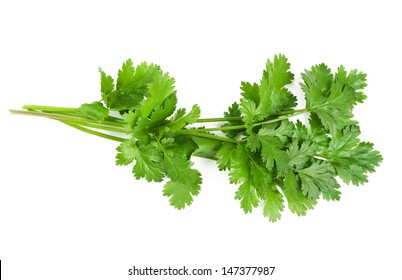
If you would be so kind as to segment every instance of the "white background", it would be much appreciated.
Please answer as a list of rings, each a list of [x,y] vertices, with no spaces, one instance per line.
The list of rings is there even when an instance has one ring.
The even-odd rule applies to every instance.
[[[0,134],[0,255],[3,279],[168,279],[167,277],[145,278],[128,276],[127,271],[131,266],[178,267],[182,266],[219,269],[224,266],[277,266],[273,279],[402,279],[400,264],[402,258],[400,150],[401,90],[401,10],[395,1],[94,1],[15,1],[1,1],[0,8]],[[203,117],[219,117],[226,108],[240,97],[240,81],[258,81],[267,58],[271,58],[277,53],[283,53],[288,57],[296,74],[295,91],[300,80],[300,72],[314,64],[324,62],[334,69],[342,64],[348,69],[356,68],[368,74],[367,101],[354,110],[360,122],[363,140],[372,141],[384,157],[384,161],[363,187],[343,186],[341,202],[321,202],[305,217],[297,217],[286,210],[278,223],[269,223],[258,208],[250,216],[243,213],[234,197],[236,186],[230,185],[226,174],[218,171],[213,161],[194,159],[195,166],[203,175],[202,191],[191,206],[181,212],[173,209],[161,192],[162,185],[134,180],[129,167],[118,167],[114,165],[116,143],[85,134],[51,120],[12,115],[6,110],[28,104],[73,106],[99,99],[99,66],[114,77],[124,60],[131,58],[136,62],[155,62],[177,79],[179,106],[189,108],[195,103],[201,105]],[[237,279],[216,274],[211,277],[192,277],[196,279]],[[249,276],[238,279],[263,279]]]

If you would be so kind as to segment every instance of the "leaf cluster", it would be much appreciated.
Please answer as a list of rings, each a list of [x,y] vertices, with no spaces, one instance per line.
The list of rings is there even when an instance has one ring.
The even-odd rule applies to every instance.
[[[305,95],[306,108],[297,108],[297,99],[288,88],[295,80],[288,61],[284,55],[276,55],[272,60],[268,60],[258,83],[241,82],[241,95],[220,118],[200,119],[201,109],[195,104],[188,113],[185,108],[177,108],[177,95],[174,79],[156,64],[140,63],[136,67],[130,59],[126,61],[118,72],[116,81],[100,69],[101,101],[83,104],[78,109],[49,107],[27,106],[28,110],[45,112],[69,125],[89,133],[121,142],[117,148],[116,165],[130,165],[135,178],[164,183],[163,194],[168,197],[171,205],[178,209],[182,209],[191,204],[200,191],[202,180],[200,172],[194,168],[191,158],[196,156],[215,160],[220,171],[227,171],[230,183],[238,186],[235,197],[246,214],[261,206],[264,214],[270,221],[278,221],[286,205],[294,213],[300,216],[313,209],[319,199],[340,200],[341,181],[347,184],[360,185],[368,181],[368,175],[382,162],[382,156],[374,148],[372,143],[361,141],[359,125],[353,114],[354,106],[365,101],[366,74],[355,70],[347,72],[341,65],[334,74],[325,64],[315,65],[302,73],[300,86]],[[123,133],[125,137],[121,138],[103,133],[95,132],[92,128],[113,132]],[[292,120],[302,114],[308,115],[308,121]],[[215,122],[219,125],[206,128],[202,124]]]
[[[284,55],[277,55],[272,61],[268,60],[259,84],[255,83],[242,82],[242,98],[231,106],[226,114],[228,116],[241,116],[245,129],[226,135],[239,140],[239,144],[225,144],[218,152],[218,165],[220,169],[229,169],[230,183],[241,184],[235,196],[241,201],[241,206],[246,213],[250,212],[262,202],[265,214],[271,222],[279,219],[286,202],[290,210],[297,215],[305,215],[307,210],[312,209],[320,197],[329,200],[340,200],[340,186],[337,178],[348,184],[360,185],[367,182],[367,174],[374,171],[382,160],[380,153],[373,149],[373,144],[359,140],[360,130],[352,112],[355,105],[363,102],[366,97],[362,91],[366,85],[366,75],[354,69],[348,73],[341,65],[335,74],[324,64],[316,65],[302,74],[301,88],[305,94],[307,108],[295,110],[297,99],[289,90],[288,86],[293,82],[294,75],[290,72],[290,65]],[[292,122],[288,118],[305,113],[309,115],[308,123],[304,124],[299,120]]]
[[[196,104],[188,113],[184,108],[176,109],[177,101],[175,86],[175,80],[169,74],[162,71],[158,65],[142,63],[135,67],[131,60],[127,60],[119,71],[116,86],[112,77],[107,75],[101,70],[101,89],[103,102],[111,110],[120,111],[130,138],[122,142],[117,148],[116,165],[128,165],[134,163],[132,171],[136,179],[144,178],[148,181],[162,182],[167,177],[163,190],[164,195],[170,197],[170,203],[179,210],[192,203],[193,197],[199,193],[202,180],[201,175],[193,166],[190,157],[197,147],[191,138],[176,133],[187,125],[195,122],[200,115],[200,109]]]

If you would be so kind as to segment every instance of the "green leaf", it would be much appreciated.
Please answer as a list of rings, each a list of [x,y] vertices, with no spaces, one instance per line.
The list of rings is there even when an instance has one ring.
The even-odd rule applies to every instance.
[[[373,143],[361,142],[358,137],[360,134],[360,130],[358,126],[350,126],[345,128],[335,137],[333,137],[329,144],[328,148],[324,153],[324,155],[335,169],[338,176],[346,183],[352,182],[355,185],[359,185],[367,182],[367,173],[375,172],[375,167],[379,165],[383,159],[379,152],[373,149]]]
[[[346,86],[338,79],[334,79],[331,88],[330,94],[327,99],[323,106],[314,109],[314,110],[320,118],[323,125],[332,133],[330,134],[335,134],[338,130],[348,125],[355,123],[352,119],[353,115],[352,111],[354,103],[355,95],[355,91],[350,87]]]
[[[232,148],[228,150],[230,161],[230,173],[229,171],[230,182],[234,184],[240,184],[239,188],[236,194],[235,198],[241,200],[241,208],[247,213],[251,212],[253,207],[257,207],[260,199],[267,199],[269,191],[272,191],[273,185],[273,176],[266,168],[257,154],[251,153],[239,145],[234,151],[234,145],[227,144],[226,149]]]
[[[161,164],[162,159],[162,155],[160,151],[151,145],[147,145],[145,146],[139,146],[137,150],[135,158],[136,162],[133,169],[133,173],[137,179],[144,178],[148,181],[162,182],[164,176],[164,168],[162,162]]]
[[[235,159],[236,155],[237,145],[236,145],[232,143],[224,142],[219,149],[216,154],[217,159],[218,169],[221,171],[226,170],[231,168],[232,163]]]
[[[113,90],[113,79],[102,71],[101,72],[101,88],[103,101],[104,101],[108,108],[122,111],[127,110],[131,110],[139,106],[144,97],[148,95],[148,89],[147,85],[151,82],[155,73],[160,72],[159,66],[153,64],[141,63],[135,68],[131,59],[128,59],[122,66],[122,67],[118,72],[118,76],[115,90]]]
[[[161,139],[161,144],[162,144],[164,148],[166,153],[172,156],[177,155],[175,156],[181,157],[189,160],[192,155],[196,156],[196,151],[198,147],[194,139],[185,135],[180,135],[178,136],[166,138]]]
[[[235,199],[241,200],[240,204],[245,213],[251,213],[253,208],[258,206],[259,201],[256,188],[252,184],[252,178],[250,170],[248,155],[246,150],[238,144],[235,155],[231,160],[231,165],[229,174],[230,182],[233,184],[241,184],[236,192]]]
[[[257,114],[256,105],[254,101],[252,100],[243,98],[243,99],[240,100],[240,110],[243,116],[242,117],[243,122],[244,122],[248,129],[251,129]]]
[[[106,96],[111,93],[114,89],[114,81],[112,77],[107,75],[106,74],[106,73],[99,68],[99,71],[101,75],[101,92],[104,97],[103,99],[106,101]]]
[[[330,139],[328,135],[328,131],[326,130],[317,114],[313,113],[311,113],[309,117],[309,122],[310,126],[309,131],[309,140],[317,144],[318,148],[318,152],[325,150],[328,146]]]
[[[128,92],[131,87],[133,87],[134,81],[134,75],[135,71],[132,60],[131,59],[127,59],[125,63],[123,63],[122,67],[118,72],[118,76],[116,84],[116,89],[121,91],[124,92]]]
[[[140,116],[136,119],[136,123],[132,129],[132,135],[143,144],[145,145],[150,143],[152,134],[150,130],[151,128],[151,123],[149,119]]]
[[[156,105],[160,105],[164,102],[167,97],[176,93],[174,86],[175,80],[170,77],[168,73],[162,73],[161,71],[154,74],[152,82],[148,86],[148,97],[144,101],[142,105],[142,117],[148,117],[153,110],[154,110]]]
[[[82,116],[86,118],[92,119],[100,122],[104,121],[109,115],[109,110],[103,106],[104,105],[100,102],[95,102],[91,103],[87,103],[83,104],[79,107],[79,111]]]
[[[194,199],[191,197],[198,195],[201,187],[200,186],[202,181],[200,173],[196,170],[191,168],[192,164],[188,159],[180,157],[167,155],[166,152],[164,158],[164,163],[166,167],[166,172],[171,181],[167,182],[164,187],[163,194],[166,196],[170,197],[170,204],[178,209],[183,209],[186,205],[190,205]]]
[[[241,82],[241,90],[242,90],[241,94],[245,99],[253,101],[257,106],[260,102],[260,96],[259,89],[259,85],[255,83],[253,84],[248,83],[250,82]]]
[[[281,149],[282,144],[279,140],[274,138],[270,136],[264,136],[259,138],[262,144],[262,157],[266,164],[267,169],[271,171],[274,167],[274,162],[276,167],[277,171],[280,175],[284,175],[288,169],[289,157],[287,153]]]
[[[165,153],[164,159],[164,163],[166,167],[166,170],[168,177],[175,181],[191,182],[200,180],[199,179],[199,172],[194,169],[191,169],[192,163],[192,162],[185,158],[180,157],[172,155],[169,155]]]
[[[282,120],[282,121],[271,124],[264,125],[263,128],[269,129],[271,134],[279,139],[284,143],[286,143],[293,134],[294,127],[293,123],[288,120]]]
[[[338,70],[337,77],[342,83],[351,87],[355,92],[355,101],[360,103],[364,101],[367,97],[361,90],[362,90],[367,86],[366,81],[367,74],[366,76],[366,74],[355,69],[350,71],[349,74],[346,71],[342,65]]]
[[[304,195],[303,194],[300,188],[300,185],[296,178],[296,176],[291,169],[286,175],[282,188],[288,204],[288,206],[291,212],[297,214],[298,216],[302,216],[306,215],[306,214],[309,209],[313,209],[317,202],[317,199],[311,199]]]
[[[169,181],[164,185],[163,195],[170,197],[169,201],[171,205],[177,209],[184,209],[187,205],[191,205],[193,201],[193,196],[198,195],[200,189],[200,185],[201,181],[195,183],[197,184],[178,181]]]
[[[282,121],[279,127],[267,126],[262,127],[257,134],[258,139],[261,144],[261,151],[262,157],[266,165],[267,169],[271,171],[275,165],[278,173],[283,176],[285,175],[289,167],[289,156],[285,150],[285,145],[288,139],[288,137],[292,135],[293,131],[293,126],[290,122],[286,121]]]
[[[325,64],[319,64],[312,67],[311,70],[307,70],[302,74],[302,78],[305,83],[301,83],[301,87],[305,94],[306,102],[306,107],[310,108],[324,103],[328,97],[330,90],[333,78],[331,71]]]
[[[106,103],[107,107],[111,109],[112,110],[119,111],[123,111],[132,110],[140,106],[140,104],[143,98],[143,96],[138,94],[131,94],[125,93],[117,90],[108,96],[108,98],[105,103]]]
[[[309,131],[307,127],[299,120],[297,120],[295,124],[295,128],[293,132],[292,138],[297,141],[298,144],[300,144],[307,140],[309,140]]]
[[[274,61],[267,60],[266,67],[266,71],[265,69],[264,76],[268,82],[274,89],[279,90],[285,86],[291,83],[294,77],[294,76],[290,71],[290,64],[287,59],[283,54],[279,54],[274,56]]]
[[[235,102],[229,107],[227,112],[224,112],[224,117],[229,117],[227,118],[234,117],[240,117],[241,115],[241,113],[239,105],[237,102]],[[232,125],[234,125],[238,124],[239,121],[233,121],[235,122],[229,121]]]
[[[302,169],[312,158],[316,153],[317,150],[316,145],[308,141],[303,142],[299,145],[295,139],[290,145],[287,152],[289,156],[289,165],[290,167],[294,167],[298,169]]]
[[[269,59],[266,64],[266,69],[261,80],[260,93],[260,102],[258,105],[256,112],[256,120],[258,121],[280,111],[292,108],[296,105],[296,99],[285,86],[290,84],[295,76],[289,71],[290,65],[286,57],[282,55],[275,55],[273,62],[272,63]]]
[[[162,163],[162,152],[151,145],[137,145],[134,139],[128,139],[120,144],[117,149],[118,153],[116,157],[116,165],[125,165],[129,164],[135,160],[135,164],[133,168],[133,173],[136,179],[144,178],[148,181],[162,182],[164,175],[164,167]]]
[[[251,131],[247,137],[247,148],[249,148],[251,152],[255,152],[261,148],[261,143],[259,137],[256,133],[252,132]]]
[[[294,75],[289,71],[290,67],[286,57],[282,55],[276,55],[273,61],[268,60],[259,86],[256,84],[251,85],[250,83],[242,82],[242,93],[243,97],[240,103],[240,110],[243,115],[243,120],[249,131],[253,123],[260,121],[270,116],[283,110],[288,110],[296,106],[296,97],[285,87],[292,82]]]
[[[263,212],[264,212],[264,216],[269,218],[269,221],[274,222],[280,219],[281,217],[281,213],[284,209],[284,202],[282,194],[275,188],[275,190],[271,190],[267,193],[267,197],[265,201],[265,204]]]
[[[135,130],[136,124],[140,116],[140,111],[128,111],[122,115],[124,122],[124,126],[129,133],[131,133]]]
[[[241,184],[236,192],[235,197],[235,199],[241,200],[240,204],[245,213],[251,213],[253,208],[257,207],[259,204],[259,200],[257,196],[256,189],[252,186],[250,181],[248,180],[247,180],[242,183]]]
[[[133,162],[135,159],[137,151],[136,152],[137,147],[136,146],[135,141],[134,141],[130,139],[123,142],[116,148],[118,152],[116,156],[116,165],[127,165]]]
[[[224,112],[224,117],[226,118],[241,117],[241,113],[239,105],[237,102],[235,102],[229,107],[227,112]],[[237,129],[235,130],[226,130],[223,132],[227,135],[226,136],[232,139],[234,139],[245,129]],[[243,125],[243,124],[242,120],[238,119],[240,120],[230,120],[221,127],[234,126]]]
[[[317,160],[308,167],[297,171],[299,175],[300,179],[302,183],[301,189],[303,194],[304,195],[311,199],[318,199],[321,193],[329,193],[332,189],[337,187],[337,183],[334,177],[335,176],[334,171],[332,167],[328,162]]]
[[[156,105],[151,115],[150,119],[151,123],[156,124],[160,123],[164,121],[170,116],[173,114],[176,108],[177,100],[177,96],[175,95],[171,95],[161,104]]]
[[[179,109],[169,122],[167,126],[169,128],[170,132],[176,132],[184,127],[189,124],[195,123],[196,121],[200,116],[200,109],[198,105],[194,105],[191,111],[187,114],[185,114],[185,109]]]
[[[107,106],[112,109],[117,110],[123,110],[132,109],[138,105],[142,101],[143,95],[136,91],[136,81],[134,77],[135,70],[131,59],[129,59],[124,63],[123,62],[122,68],[118,72],[118,77],[116,83],[116,90],[108,94],[103,98]]]
[[[357,146],[360,142],[359,138],[358,138],[360,134],[360,128],[357,126],[350,126],[344,128],[341,133],[336,134],[331,140],[327,151],[330,155],[342,153],[352,149]]]
[[[129,92],[135,93],[146,97],[148,94],[148,86],[153,80],[155,75],[158,74],[162,73],[162,72],[159,66],[155,64],[149,64],[145,62],[142,62],[136,66],[134,76],[132,80],[132,83],[129,88],[131,89]]]
[[[259,162],[258,159],[249,159],[249,160],[248,164],[250,168],[250,172],[252,176],[252,184],[255,188],[257,192],[258,197],[262,199],[267,199],[268,193],[275,187],[273,183],[274,178],[272,174],[267,169],[262,162]]]
[[[339,201],[341,197],[341,192],[339,190],[341,186],[338,184],[336,184],[334,188],[329,189],[327,192],[323,193],[323,198],[328,201]]]
[[[201,137],[193,137],[192,139],[196,144],[197,148],[193,153],[194,156],[200,156],[211,159],[216,158],[216,155],[218,151],[222,144],[222,142],[214,139],[205,138]]]
[[[161,73],[159,66],[154,64],[148,64],[144,62],[138,65],[134,68],[132,60],[128,59],[123,65],[121,69],[118,72],[118,76],[116,86],[116,90],[128,94],[134,94],[138,95],[142,97],[147,95],[148,88],[148,84],[152,82],[155,74],[157,73]]]
[[[251,175],[247,151],[240,145],[236,145],[235,147],[231,146],[227,146],[227,147],[231,147],[231,152],[233,153],[230,158],[230,167],[229,178],[231,183],[234,184],[239,184],[245,181],[250,181]]]
[[[356,124],[354,120],[352,111],[355,104],[363,102],[366,97],[360,90],[365,87],[366,75],[353,69],[348,75],[343,66],[340,66],[337,73],[333,76],[325,65],[314,66],[311,71],[306,71],[302,77],[305,83],[300,85],[306,94],[307,109],[317,114],[325,128],[333,134],[346,126]]]

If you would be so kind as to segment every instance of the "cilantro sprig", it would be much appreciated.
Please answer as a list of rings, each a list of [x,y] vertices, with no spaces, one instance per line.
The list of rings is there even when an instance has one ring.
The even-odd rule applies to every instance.
[[[279,220],[286,203],[290,211],[300,216],[313,209],[319,199],[340,200],[340,180],[347,184],[360,185],[368,181],[368,173],[374,172],[382,160],[380,153],[373,148],[373,144],[359,140],[360,129],[353,115],[353,107],[367,98],[362,90],[366,87],[366,75],[356,70],[348,71],[341,65],[334,74],[325,64],[316,65],[302,73],[301,88],[305,95],[306,108],[296,109],[297,99],[287,87],[293,83],[294,75],[290,70],[290,65],[285,55],[276,55],[273,60],[268,60],[259,83],[241,82],[241,99],[232,104],[221,118],[200,118],[201,110],[196,104],[188,111],[183,108],[177,108],[177,95],[174,78],[154,64],[142,63],[135,66],[129,58],[118,72],[116,81],[100,69],[101,100],[84,104],[77,108],[25,105],[22,110],[9,110],[14,113],[45,117],[60,121],[72,127],[97,136],[120,142],[117,148],[116,165],[132,165],[132,172],[135,178],[164,183],[163,194],[169,198],[170,204],[180,210],[191,204],[200,191],[202,180],[200,172],[195,169],[191,160],[193,156],[202,157],[216,161],[219,170],[227,170],[230,183],[239,185],[234,198],[240,200],[241,207],[247,214],[261,204],[265,216],[272,222]],[[301,114],[308,114],[308,122],[290,121]]]

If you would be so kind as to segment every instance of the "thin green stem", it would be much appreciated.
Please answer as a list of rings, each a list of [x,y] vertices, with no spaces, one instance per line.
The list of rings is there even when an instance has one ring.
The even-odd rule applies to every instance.
[[[281,116],[280,117],[269,120],[264,121],[253,124],[253,127],[259,126],[263,125],[277,122],[282,120],[289,119],[291,117],[292,117],[308,112],[308,110],[307,109],[303,109],[301,110],[294,110],[292,114]]]
[[[305,109],[298,109],[300,110],[295,110],[284,112],[280,115],[275,115],[275,118],[265,120],[265,121],[258,122],[252,125],[252,127],[255,127],[267,124],[273,123],[293,117],[304,113],[309,112],[309,110]],[[224,126],[220,127],[204,128],[196,128],[192,131],[201,132],[224,131],[246,129],[246,125],[238,125],[234,126]]]
[[[196,151],[190,156],[193,156],[203,158],[212,160],[216,161],[219,159],[216,156],[212,155],[208,155],[200,153]]]
[[[78,112],[79,108],[63,107],[48,106],[36,105],[25,105],[24,104],[23,109],[37,111],[49,112],[56,113],[56,112],[63,113],[74,113]]]
[[[236,117],[231,117],[211,118],[201,118],[196,120],[196,123],[218,122],[237,121],[242,120],[242,117],[240,116]],[[297,115],[300,113],[304,113],[308,111],[309,110],[303,109],[299,109],[295,110],[283,111],[282,112],[275,114],[271,115],[271,117],[278,117],[288,115]]]
[[[302,113],[305,113],[309,111],[307,108],[303,108],[305,109],[290,110],[288,111],[283,111],[279,113],[272,115],[273,116],[279,116],[290,115],[294,116],[298,115]]]
[[[79,113],[79,108],[65,107],[48,106],[38,105],[24,105],[23,108],[24,109],[31,111],[40,111],[46,113],[57,113],[61,114],[70,115],[72,114],[78,117],[82,116]],[[118,122],[122,123],[125,121],[121,118],[112,116],[108,116],[106,119],[109,121]]]
[[[87,133],[104,138],[115,141],[122,142],[126,140],[127,139],[123,138],[107,134],[103,133],[93,130],[87,128],[76,124],[71,122],[60,120],[63,123],[74,128]]]
[[[212,139],[220,141],[228,142],[237,144],[238,142],[238,141],[224,137],[211,134],[203,133],[191,130],[182,130],[178,131],[178,134],[185,135],[187,135],[199,137]]]
[[[89,127],[95,129],[128,134],[128,133],[124,127],[124,121],[120,118],[109,116],[106,121],[98,122],[98,121],[82,117],[79,112],[78,108],[31,105],[25,105],[22,110],[8,110],[12,113],[17,114],[43,117],[58,120],[68,125],[85,132],[105,138],[118,141],[122,141],[125,139],[87,128]],[[227,126],[207,128],[181,129],[176,133],[180,134],[206,138],[238,144],[238,141],[229,138],[207,133],[205,132],[239,130],[246,129],[246,125],[237,125],[233,126]],[[255,127],[276,122],[290,118],[310,111],[306,108],[303,109],[284,111],[271,116],[263,121],[252,124],[252,127]],[[241,120],[243,117],[225,117],[221,118],[203,118],[197,119],[197,123],[215,122],[232,121]]]
[[[102,130],[108,131],[121,133],[128,134],[127,130],[123,128],[118,127],[106,126],[101,124],[95,123],[85,123],[70,121],[63,121],[65,122],[69,122],[67,123],[79,125],[85,127],[89,127],[97,129]]]
[[[221,127],[203,128],[197,128],[191,129],[198,132],[203,132],[220,131],[227,131],[239,129],[244,129],[245,127],[245,125],[239,125],[237,126],[225,126]]]
[[[196,123],[200,123],[213,122],[217,122],[234,121],[243,119],[240,117],[223,117],[221,118],[201,118],[196,120]]]
[[[115,123],[125,124],[123,123],[125,123],[123,119],[118,117],[111,116],[109,115],[106,119],[107,121],[111,121]]]
[[[86,118],[56,113],[51,113],[34,111],[16,110],[10,109],[9,111],[14,114],[26,115],[42,117],[59,120],[71,121],[85,123],[90,123],[101,124],[114,127],[124,127],[123,123],[120,123],[112,121],[106,121],[98,122],[98,121]]]

